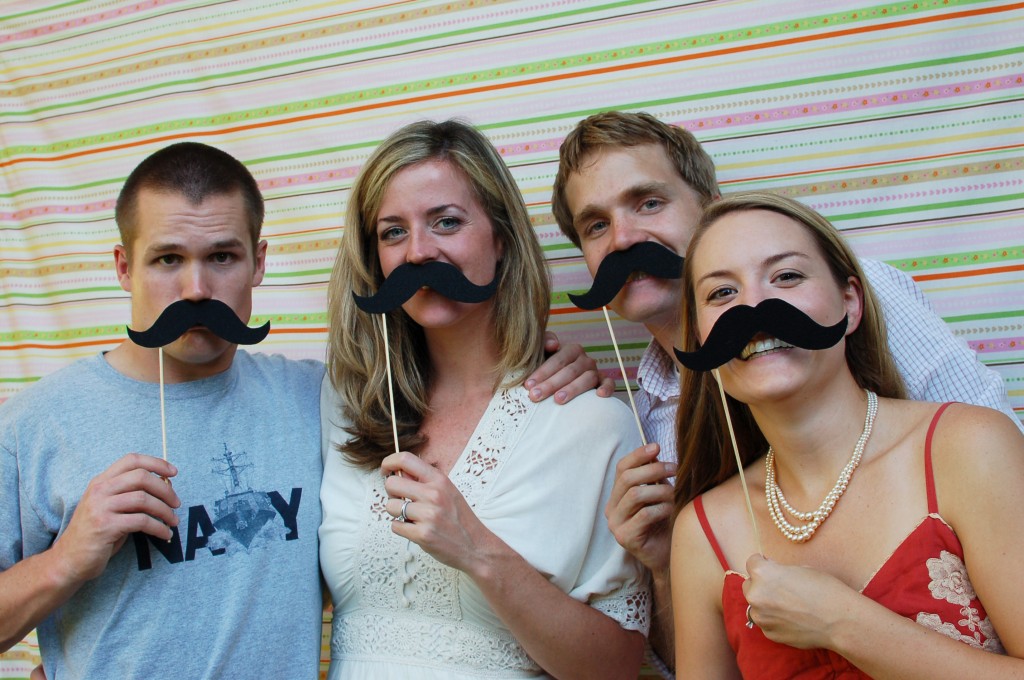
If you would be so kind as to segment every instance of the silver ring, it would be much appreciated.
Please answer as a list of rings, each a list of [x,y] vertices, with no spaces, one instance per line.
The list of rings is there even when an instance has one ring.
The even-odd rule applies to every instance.
[[[408,506],[411,502],[411,499],[406,498],[403,502],[401,506],[400,512],[396,520],[403,522],[407,522],[408,518],[406,512]]]
[[[746,611],[746,621],[745,626],[749,629],[753,629],[756,625],[754,621],[752,620],[751,615],[751,605],[748,604]]]

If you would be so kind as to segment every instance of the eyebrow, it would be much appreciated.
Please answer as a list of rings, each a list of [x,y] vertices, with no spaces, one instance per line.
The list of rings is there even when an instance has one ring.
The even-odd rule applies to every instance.
[[[766,268],[774,265],[786,259],[793,258],[810,259],[808,255],[799,251],[786,251],[774,255],[770,255],[760,262],[760,266]],[[730,275],[732,271],[724,269],[720,269],[709,272],[698,279],[695,283],[695,287],[710,278],[723,277]]]
[[[155,244],[147,248],[146,252],[154,254],[159,254],[181,250],[187,247],[181,242],[166,242]],[[244,242],[238,238],[231,238],[217,241],[211,244],[210,250],[223,250],[244,247]]]
[[[631,202],[650,195],[668,195],[670,191],[669,184],[662,182],[651,181],[631,186],[620,192],[620,196]],[[578,229],[580,224],[588,221],[594,217],[604,214],[606,211],[594,204],[588,204],[573,218],[573,227]]]
[[[469,212],[460,205],[455,203],[449,203],[429,208],[425,214],[432,217],[437,215],[442,214],[452,209],[456,210],[464,214]],[[394,215],[379,217],[376,221],[377,224],[384,223],[400,223],[404,221],[401,217]]]

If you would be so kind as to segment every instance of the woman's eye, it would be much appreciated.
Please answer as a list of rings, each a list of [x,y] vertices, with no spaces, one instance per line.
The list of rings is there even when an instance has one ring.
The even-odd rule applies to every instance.
[[[724,286],[713,289],[706,297],[710,301],[724,299],[736,293],[736,289],[731,287]]]
[[[435,224],[440,230],[451,230],[457,228],[461,223],[460,219],[450,216],[449,216],[439,218]]]
[[[783,272],[779,274],[776,278],[777,281],[784,282],[793,282],[801,280],[804,278],[802,274],[798,272]]]
[[[390,227],[380,232],[378,237],[380,241],[387,241],[394,240],[400,237],[404,234],[404,230],[398,227]]]

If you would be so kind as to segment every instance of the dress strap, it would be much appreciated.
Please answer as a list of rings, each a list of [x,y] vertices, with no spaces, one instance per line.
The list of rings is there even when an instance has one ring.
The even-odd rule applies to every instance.
[[[711,528],[704,510],[702,500],[702,496],[698,496],[693,501],[696,514],[707,539],[724,570],[729,571],[729,565]]]
[[[941,405],[936,411],[930,423],[926,436],[924,456],[928,511],[929,514],[938,514],[938,509],[933,472],[931,452],[931,447],[934,431],[942,414],[953,402],[948,402]]]

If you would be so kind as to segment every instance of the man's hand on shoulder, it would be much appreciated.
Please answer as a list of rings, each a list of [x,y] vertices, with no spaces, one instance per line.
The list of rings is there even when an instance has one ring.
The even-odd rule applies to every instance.
[[[553,395],[556,403],[563,404],[596,387],[598,395],[604,397],[612,396],[614,392],[614,381],[609,378],[603,378],[597,370],[595,361],[586,354],[581,345],[573,344],[562,347],[556,335],[548,330],[545,334],[545,352],[550,354],[543,364],[526,379],[525,386],[529,392],[531,400],[539,402]]]

